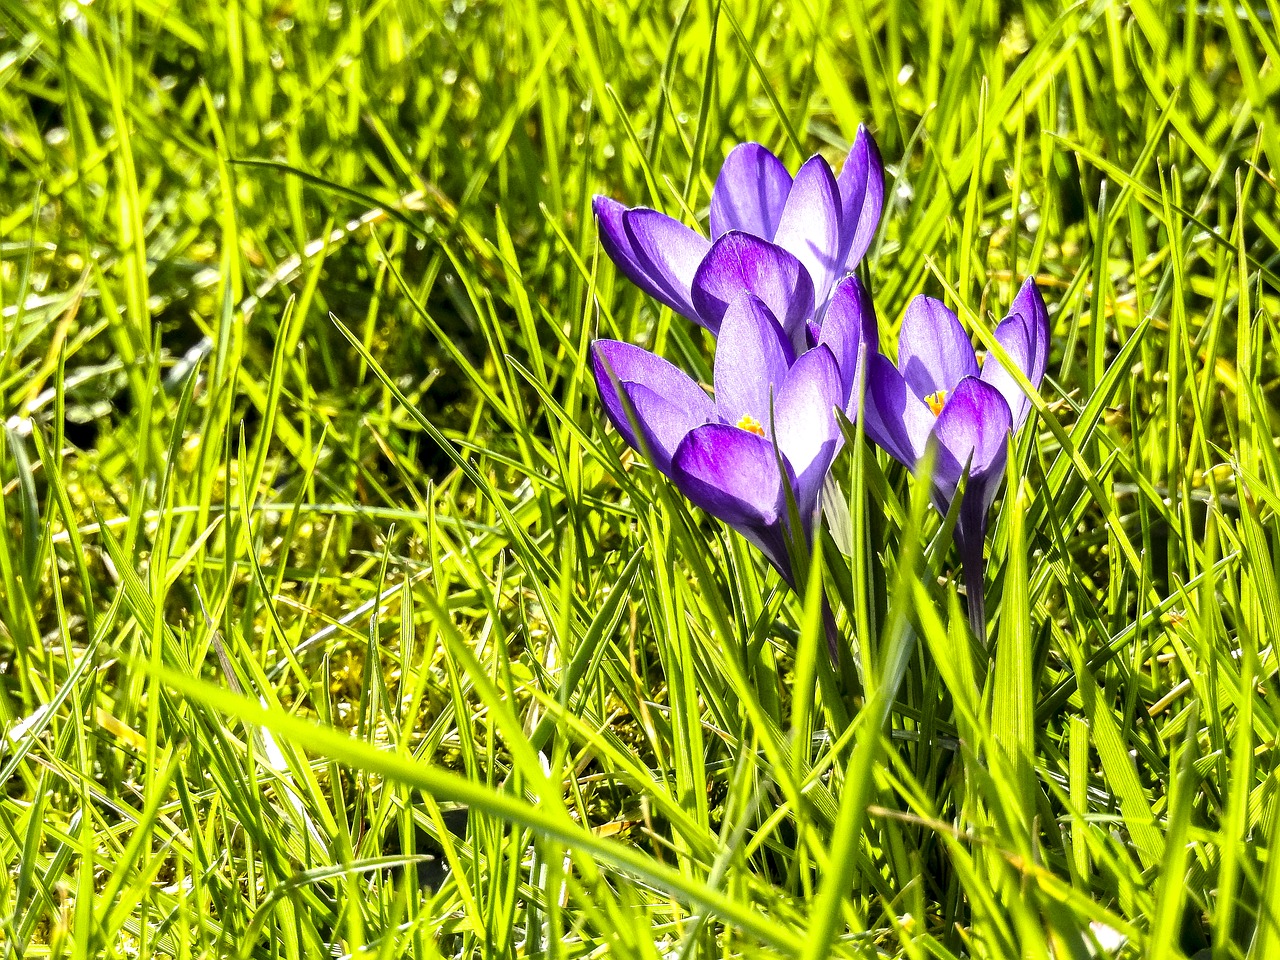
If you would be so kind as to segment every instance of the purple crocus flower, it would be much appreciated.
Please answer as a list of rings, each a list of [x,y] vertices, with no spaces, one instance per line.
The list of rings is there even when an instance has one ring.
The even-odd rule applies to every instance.
[[[690,501],[738,530],[764,553],[790,586],[796,585],[786,544],[801,537],[811,543],[824,479],[842,439],[833,410],[848,401],[850,377],[843,375],[837,353],[846,341],[859,342],[861,331],[843,329],[848,316],[832,313],[813,348],[798,354],[767,302],[750,293],[732,300],[723,313],[714,361],[714,399],[680,369],[638,346],[614,340],[597,340],[592,346],[592,367],[608,417],[629,445],[648,456]],[[795,502],[802,530],[789,529],[788,487]]]
[[[989,356],[980,368],[972,344],[955,314],[936,299],[919,295],[908,306],[900,329],[898,367],[879,354],[868,355],[863,418],[865,433],[897,460],[914,471],[930,445],[936,447],[932,495],[935,506],[944,514],[949,510],[965,470],[969,472],[956,529],[969,596],[970,622],[979,638],[986,634],[983,598],[983,547],[988,513],[1003,476],[1009,435],[1021,427],[1030,412],[1031,402],[1006,368]],[[1048,319],[1045,303],[1034,281],[1028,278],[1017,295],[1008,316],[995,328],[995,338],[1033,387],[1038,389],[1047,365]]]
[[[710,202],[710,239],[671,217],[644,207],[630,208],[598,194],[593,203],[605,251],[623,274],[648,294],[717,335],[730,306],[744,290],[758,297],[781,323],[796,350],[805,349],[805,321],[823,317],[842,276],[852,271],[864,256],[879,220],[883,204],[883,166],[875,141],[861,127],[837,179],[824,157],[815,155],[803,164],[793,179],[779,159],[760,143],[743,143],[731,150],[719,173]]]

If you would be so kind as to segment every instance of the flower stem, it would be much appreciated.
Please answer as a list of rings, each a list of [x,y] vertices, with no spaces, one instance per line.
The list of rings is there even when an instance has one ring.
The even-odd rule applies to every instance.
[[[843,640],[837,625],[834,614],[824,593],[822,604],[822,614],[824,628],[833,665],[838,668],[840,660],[840,650]]]
[[[984,587],[985,575],[985,560],[983,554],[983,538],[976,538],[972,546],[966,541],[961,544],[963,576],[966,588],[968,615],[971,630],[985,648],[987,642]]]
[[[980,496],[974,498],[977,504],[971,504],[970,497],[966,494],[956,530],[958,545],[961,555],[962,573],[965,584],[969,624],[974,635],[985,649],[987,642],[987,630],[985,606],[985,565],[984,550],[986,526],[986,508]]]

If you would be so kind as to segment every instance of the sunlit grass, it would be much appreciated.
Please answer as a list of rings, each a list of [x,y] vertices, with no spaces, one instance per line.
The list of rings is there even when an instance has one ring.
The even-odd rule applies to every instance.
[[[623,956],[1086,957],[1106,947],[1127,958],[1280,956],[1280,820],[1274,762],[1280,534],[1276,319],[1280,311],[1280,53],[1277,4],[918,4],[322,3],[0,3],[0,782],[0,955],[16,957]],[[1049,301],[1054,342],[1041,404],[1012,461],[988,546],[989,649],[969,638],[950,534],[901,468],[857,441],[836,462],[851,536],[825,539],[808,596],[793,596],[744,541],[696,512],[605,429],[584,353],[597,334],[645,344],[709,381],[709,340],[619,278],[596,245],[593,192],[702,219],[722,155],[740,139],[762,140],[794,167],[813,150],[839,161],[861,122],[874,131],[889,169],[886,215],[865,267],[888,353],[906,302],[921,291],[945,297],[984,344],[1024,276],[1035,275]],[[850,646],[838,665],[824,655],[818,586],[832,599]]]

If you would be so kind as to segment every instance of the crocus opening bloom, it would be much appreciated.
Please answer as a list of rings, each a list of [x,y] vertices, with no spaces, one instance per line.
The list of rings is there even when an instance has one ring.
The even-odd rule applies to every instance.
[[[841,278],[855,268],[870,244],[883,207],[883,166],[874,139],[861,127],[837,179],[822,156],[812,156],[792,178],[780,160],[760,143],[743,143],[733,149],[725,160],[714,187],[710,204],[710,239],[671,217],[644,207],[630,208],[603,195],[593,198],[603,247],[622,273],[645,292],[718,335],[729,307],[744,290],[759,298],[778,319],[797,351],[805,347],[805,321],[823,317]]]
[[[619,341],[599,340],[592,345],[593,372],[609,419],[632,447],[646,454],[691,502],[737,529],[763,552],[790,585],[795,585],[787,549],[788,536],[812,538],[824,479],[842,439],[833,408],[846,405],[853,373],[844,374],[838,354],[846,340],[859,343],[864,333],[842,327],[846,320],[833,314],[818,332],[818,344],[799,355],[765,300],[751,294],[734,299],[723,313],[714,361],[714,399],[680,369],[642,348]],[[803,530],[788,530],[787,487],[795,499]],[[853,296],[860,288],[850,285],[842,296]]]
[[[937,300],[921,295],[909,304],[900,329],[898,367],[879,355],[868,355],[863,413],[866,435],[914,472],[930,444],[936,448],[932,495],[935,505],[943,514],[949,509],[967,466],[969,473],[956,530],[970,592],[970,619],[980,637],[985,626],[982,604],[982,552],[988,510],[998,490],[1005,466],[1008,435],[1023,425],[1032,404],[1008,370],[993,356],[988,356],[980,369],[974,350],[956,315]],[[1026,280],[1014,301],[1009,314],[995,329],[995,338],[1033,387],[1038,389],[1047,365],[1048,319],[1045,304],[1033,280]]]

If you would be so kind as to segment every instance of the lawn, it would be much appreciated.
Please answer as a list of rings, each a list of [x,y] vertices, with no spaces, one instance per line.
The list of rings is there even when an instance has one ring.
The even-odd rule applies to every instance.
[[[1280,2],[1238,2],[693,0],[0,0],[0,860],[0,958],[709,957],[1269,959],[1280,956],[1280,360]],[[1028,423],[1013,438],[986,540],[985,583],[964,582],[955,521],[930,505],[929,486],[871,443],[856,416],[827,482],[824,520],[793,591],[747,539],[693,505],[608,426],[589,356],[597,337],[639,343],[710,385],[715,338],[627,281],[602,248],[592,195],[653,207],[705,232],[716,172],[740,141],[764,143],[793,171],[818,152],[838,170],[861,125],[874,135],[885,164],[884,213],[858,273],[875,302],[881,351],[894,358],[903,311],[921,292],[946,301],[983,350],[1027,276],[1049,305],[1049,363]],[[823,603],[834,613],[837,659],[828,656]],[[987,609],[975,636],[967,617],[981,588]]]

